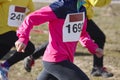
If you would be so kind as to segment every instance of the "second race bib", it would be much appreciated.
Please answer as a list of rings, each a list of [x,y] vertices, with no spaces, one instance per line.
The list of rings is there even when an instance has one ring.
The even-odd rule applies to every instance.
[[[11,26],[18,27],[22,22],[25,16],[26,8],[24,7],[22,7],[11,5],[9,8],[8,21],[8,25]]]

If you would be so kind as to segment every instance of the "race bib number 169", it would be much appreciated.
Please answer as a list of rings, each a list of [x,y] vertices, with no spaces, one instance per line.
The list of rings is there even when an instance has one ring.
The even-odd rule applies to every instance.
[[[84,22],[85,18],[85,16],[84,12],[80,12],[82,13],[76,13],[68,14],[66,17],[63,27],[63,42],[69,42],[78,41],[80,37]]]

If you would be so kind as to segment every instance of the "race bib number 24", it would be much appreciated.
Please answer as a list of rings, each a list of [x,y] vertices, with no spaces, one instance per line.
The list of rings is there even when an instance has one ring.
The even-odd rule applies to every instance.
[[[9,26],[18,27],[22,22],[25,16],[26,8],[24,7],[17,6],[11,5],[9,8],[8,22],[8,24]]]

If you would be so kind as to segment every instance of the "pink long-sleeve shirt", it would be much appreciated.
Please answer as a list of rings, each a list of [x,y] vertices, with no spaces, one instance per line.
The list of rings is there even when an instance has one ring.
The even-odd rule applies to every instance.
[[[41,23],[49,22],[49,27],[48,25],[49,31],[49,43],[47,47],[43,56],[43,60],[45,61],[52,62],[59,62],[64,60],[68,60],[72,62],[73,62],[74,58],[74,54],[76,49],[76,46],[78,41],[68,42],[64,42],[63,39],[63,25],[65,21],[65,19],[59,19],[52,10],[49,6],[46,6],[41,9],[34,12],[27,16],[17,31],[17,35],[19,39],[17,39],[27,45],[27,43],[29,39],[29,35],[30,31],[33,27],[33,26],[43,24]],[[87,32],[86,33],[87,20],[85,19],[83,26],[82,32],[80,36],[80,40],[84,46],[88,48],[88,50],[92,52],[94,55],[96,48],[98,48],[98,47],[90,38]]]

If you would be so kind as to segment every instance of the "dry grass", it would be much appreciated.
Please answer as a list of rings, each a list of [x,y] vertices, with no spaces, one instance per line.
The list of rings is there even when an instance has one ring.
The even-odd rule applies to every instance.
[[[90,72],[92,68],[93,60],[92,54],[91,56],[88,51],[79,44],[78,43],[77,52],[75,58],[75,64],[81,68],[90,78],[92,80],[120,80],[120,49],[119,45],[120,47],[120,26],[119,28],[120,20],[119,12],[120,6],[118,5],[112,5],[112,10],[111,7],[97,8],[94,9],[96,10],[94,19],[95,21],[100,27],[103,30],[107,37],[106,40],[105,51],[104,64],[107,68],[108,66],[108,70],[114,73],[114,77],[110,78],[94,77],[90,76]],[[24,69],[23,65],[23,61],[21,61],[13,66],[11,68],[9,72],[9,79],[12,80],[35,80],[38,74],[41,70],[42,68],[41,59],[37,59],[36,62],[35,66],[33,68],[31,73],[27,73]],[[48,34],[41,34],[33,32],[32,33],[32,37],[31,39],[36,46],[36,47],[38,46],[45,41],[47,41]],[[34,28],[37,29],[47,30],[47,27],[45,23],[41,28]],[[37,10],[38,8],[38,6],[44,6],[42,5],[37,5]],[[42,28],[43,27],[45,28]]]

